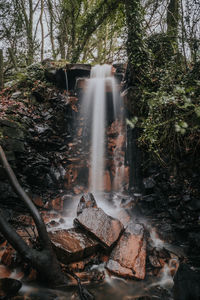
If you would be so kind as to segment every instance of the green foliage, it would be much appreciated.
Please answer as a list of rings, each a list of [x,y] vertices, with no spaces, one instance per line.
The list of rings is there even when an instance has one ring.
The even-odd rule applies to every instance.
[[[196,97],[195,92],[197,88],[196,84],[189,87],[187,82],[179,82],[174,84],[173,88],[169,89],[166,89],[166,84],[155,92],[146,91],[143,95],[143,102],[146,106],[147,116],[140,119],[140,126],[143,130],[140,140],[140,145],[146,147],[146,149],[160,158],[166,157],[174,159],[183,155],[186,153],[194,151],[194,145],[199,142],[200,111],[200,96]]]
[[[130,74],[129,82],[131,86],[146,85],[149,78],[149,53],[146,42],[146,34],[144,28],[144,9],[142,5],[140,0],[125,0],[126,14],[126,19],[128,39],[127,40],[127,51],[129,64]]]

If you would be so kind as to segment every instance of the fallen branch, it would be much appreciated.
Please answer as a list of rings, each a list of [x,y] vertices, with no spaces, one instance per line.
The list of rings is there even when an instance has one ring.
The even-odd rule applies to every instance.
[[[30,263],[31,266],[37,270],[40,277],[44,280],[49,284],[56,286],[63,285],[67,283],[66,279],[63,274],[59,263],[57,259],[53,250],[52,245],[47,232],[46,227],[37,209],[29,197],[20,185],[12,169],[7,160],[4,151],[0,145],[0,159],[9,179],[11,184],[13,188],[20,198],[25,204],[29,210],[32,216],[36,226],[41,244],[42,251],[40,251],[30,248],[25,242],[15,231],[12,227],[5,219],[2,214],[0,209],[0,230],[5,237],[8,241],[19,253],[26,262]]]

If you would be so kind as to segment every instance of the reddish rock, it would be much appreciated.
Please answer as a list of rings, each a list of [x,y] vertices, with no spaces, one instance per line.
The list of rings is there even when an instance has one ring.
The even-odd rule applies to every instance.
[[[118,135],[121,131],[122,133],[123,126],[121,121],[120,123],[117,119],[116,121],[114,121],[108,129],[107,131],[107,135],[114,136]]]
[[[0,246],[0,261],[6,249],[7,245],[7,241],[4,241]]]
[[[85,264],[84,261],[79,261],[81,262],[75,262],[68,265],[68,267],[74,271],[81,271],[85,268]]]
[[[119,135],[116,140],[116,144],[117,148],[122,148],[124,146],[125,142],[125,136],[123,135]]]
[[[106,192],[110,192],[111,190],[111,181],[110,174],[108,170],[106,170],[104,176],[104,189]]]
[[[0,265],[0,278],[9,278],[11,274],[12,273],[10,269],[3,265]]]
[[[19,223],[25,225],[35,225],[35,224],[32,217],[27,215],[21,215],[19,216],[15,219],[17,223]]]
[[[72,188],[73,183],[75,182],[78,176],[78,171],[77,167],[73,166],[75,165],[70,164],[68,167],[67,172],[66,170],[65,181],[65,187],[68,189]],[[72,160],[72,159],[73,158],[69,159]]]
[[[61,215],[59,213],[55,212],[42,211],[41,214],[42,217],[45,224],[47,224],[51,222],[53,220],[58,221],[61,217]]]
[[[16,251],[10,246],[8,246],[4,252],[2,256],[1,262],[3,262],[1,263],[8,267],[15,267]]]
[[[41,197],[37,195],[33,195],[35,196],[32,196],[32,200],[36,206],[41,208],[42,206],[43,208],[44,204]]]
[[[78,229],[72,228],[73,229],[64,230],[60,230],[53,232],[49,232],[49,236],[52,242],[56,252],[58,258],[61,262],[65,264],[71,262],[81,260],[85,257],[86,257],[96,252],[99,246],[97,242]]]
[[[129,181],[129,166],[126,166],[124,170],[124,177],[125,183],[128,183]]]
[[[117,217],[124,226],[125,227],[126,227],[128,223],[129,223],[131,218],[130,215],[125,211],[127,210],[120,210],[120,211],[117,215]]]
[[[77,216],[81,213],[82,213],[85,208],[89,208],[94,207],[92,208],[97,208],[97,204],[94,197],[92,193],[86,193],[88,194],[83,194],[79,202],[77,209]]]
[[[100,272],[97,270],[92,270],[94,271],[84,272],[78,272],[74,274],[79,277],[82,285],[87,285],[92,283],[92,284],[96,283],[99,284],[99,283],[104,281],[105,277],[105,276],[104,272]],[[68,286],[77,286],[77,280],[75,278],[68,274],[66,274],[68,278]]]
[[[119,220],[115,219],[108,215],[100,208],[87,208],[83,210],[83,211],[74,221],[75,224],[85,229],[86,230],[96,238],[107,248],[112,246],[114,242],[116,242],[122,232],[124,228],[122,224]]]
[[[124,277],[136,278],[140,279],[144,279],[145,275],[146,253],[146,242],[144,238],[144,230],[143,226],[139,224],[135,224],[131,222],[128,225],[125,231],[121,237],[117,245],[113,250],[111,254],[110,258],[107,264],[107,269],[111,272],[119,276]]]
[[[84,190],[84,187],[82,186],[75,186],[73,189],[74,194],[79,195],[77,194],[81,194]]]
[[[63,211],[63,201],[62,197],[58,197],[52,200],[51,201],[51,205],[53,210],[60,211],[60,212]]]

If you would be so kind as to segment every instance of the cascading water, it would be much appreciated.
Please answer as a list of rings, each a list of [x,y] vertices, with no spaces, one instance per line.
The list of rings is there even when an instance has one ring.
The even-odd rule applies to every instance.
[[[117,159],[119,162],[119,151],[117,151],[117,145],[122,134],[121,130],[123,118],[122,115],[122,103],[116,81],[112,73],[112,66],[106,64],[104,65],[97,65],[92,68],[90,78],[87,82],[85,93],[83,99],[81,112],[81,116],[85,123],[83,127],[89,129],[90,133],[86,135],[86,139],[91,139],[90,146],[90,161],[89,190],[95,194],[104,191],[105,182],[104,178],[106,166],[106,153],[107,155],[106,142],[107,138],[106,133],[106,129],[109,124],[118,120],[119,130],[119,137],[116,141],[116,147],[113,153],[113,158],[112,156],[114,171],[114,178],[119,176],[119,167],[117,163]],[[123,175],[120,168],[120,176]],[[125,164],[121,162],[120,165]],[[84,144],[87,141],[83,141]]]

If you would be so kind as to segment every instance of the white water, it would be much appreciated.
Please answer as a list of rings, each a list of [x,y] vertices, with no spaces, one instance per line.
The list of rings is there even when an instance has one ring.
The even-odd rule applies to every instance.
[[[108,112],[106,112],[106,100],[107,102],[106,92],[109,91],[112,93],[112,98],[113,120],[122,121],[121,112],[119,108],[121,104],[120,101],[119,92],[117,88],[117,84],[112,73],[112,65],[98,65],[94,66],[91,70],[91,76],[87,83],[82,105],[81,113],[83,118],[87,124],[87,126],[91,131],[90,139],[91,137],[90,150],[90,161],[89,190],[95,194],[98,198],[99,193],[103,192],[105,188],[104,176],[105,172],[106,164],[105,150],[106,142],[106,126],[107,124],[106,119]],[[113,158],[115,169],[116,177],[120,171],[120,176],[123,175],[116,162],[117,156],[117,151]]]

